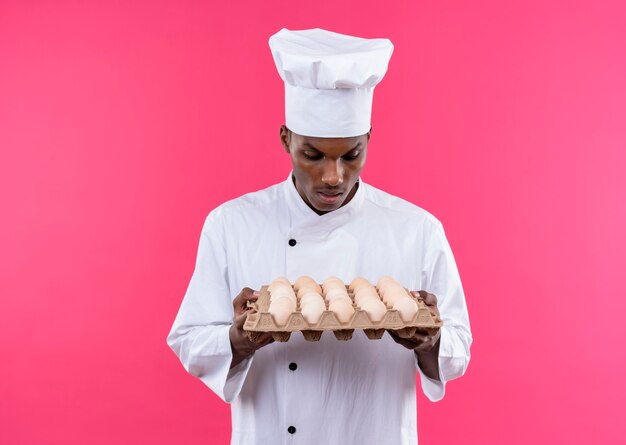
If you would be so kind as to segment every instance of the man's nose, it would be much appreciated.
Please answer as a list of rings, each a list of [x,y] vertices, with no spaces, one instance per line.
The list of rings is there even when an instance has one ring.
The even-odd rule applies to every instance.
[[[337,186],[342,184],[343,182],[344,171],[339,160],[335,161],[330,160],[325,164],[322,178],[322,182],[330,186]]]

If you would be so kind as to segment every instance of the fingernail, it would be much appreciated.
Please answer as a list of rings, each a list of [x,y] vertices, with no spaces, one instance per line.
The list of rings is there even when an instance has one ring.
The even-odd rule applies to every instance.
[[[260,293],[259,291],[255,291],[254,290],[253,295],[258,297],[259,295],[260,297]]]

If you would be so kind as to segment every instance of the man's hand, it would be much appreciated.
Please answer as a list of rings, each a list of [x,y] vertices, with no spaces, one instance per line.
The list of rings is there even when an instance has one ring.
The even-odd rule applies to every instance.
[[[233,306],[234,314],[233,323],[229,331],[229,335],[233,357],[230,367],[232,368],[245,359],[250,356],[258,349],[272,342],[274,342],[271,334],[265,333],[257,337],[255,342],[251,341],[243,328],[247,316],[251,309],[246,305],[250,301],[252,302],[257,300],[260,293],[249,288],[244,288],[233,301]]]
[[[426,330],[418,328],[413,336],[409,338],[400,337],[396,331],[388,330],[389,333],[394,340],[406,348],[414,351],[417,357],[419,365],[425,375],[434,380],[439,380],[439,372],[438,361],[440,338],[440,329],[433,333]],[[418,292],[412,291],[411,294],[420,299],[429,307],[429,309],[439,317],[439,311],[437,307],[437,299],[435,295],[426,292],[422,290]]]

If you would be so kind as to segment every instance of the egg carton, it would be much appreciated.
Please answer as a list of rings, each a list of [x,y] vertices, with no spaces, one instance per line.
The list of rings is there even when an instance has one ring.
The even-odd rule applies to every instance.
[[[307,322],[300,311],[300,304],[298,300],[296,311],[292,312],[284,326],[278,326],[269,312],[270,294],[267,285],[261,287],[260,294],[256,302],[249,302],[248,306],[253,310],[248,315],[243,327],[251,341],[255,341],[262,333],[270,333],[275,341],[282,342],[288,341],[292,332],[302,332],[306,341],[319,341],[324,331],[331,331],[338,340],[350,340],[355,329],[363,330],[367,338],[374,340],[382,338],[386,330],[395,330],[399,336],[406,338],[412,337],[418,328],[426,330],[433,335],[444,323],[421,299],[413,297],[407,289],[407,295],[418,303],[418,310],[413,319],[407,322],[403,321],[398,311],[387,307],[387,311],[381,320],[376,322],[372,321],[366,312],[356,307],[353,294],[347,286],[348,293],[352,301],[355,312],[349,321],[343,323],[338,320],[334,312],[325,310],[316,324],[312,325]]]

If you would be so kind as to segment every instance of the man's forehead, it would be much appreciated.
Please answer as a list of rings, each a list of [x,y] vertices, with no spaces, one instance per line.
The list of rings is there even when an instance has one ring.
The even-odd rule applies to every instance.
[[[354,146],[367,140],[368,133],[362,135],[347,137],[327,137],[309,136],[303,135],[290,131],[292,139],[293,139],[301,145],[308,144],[314,147],[329,145],[333,145]]]

